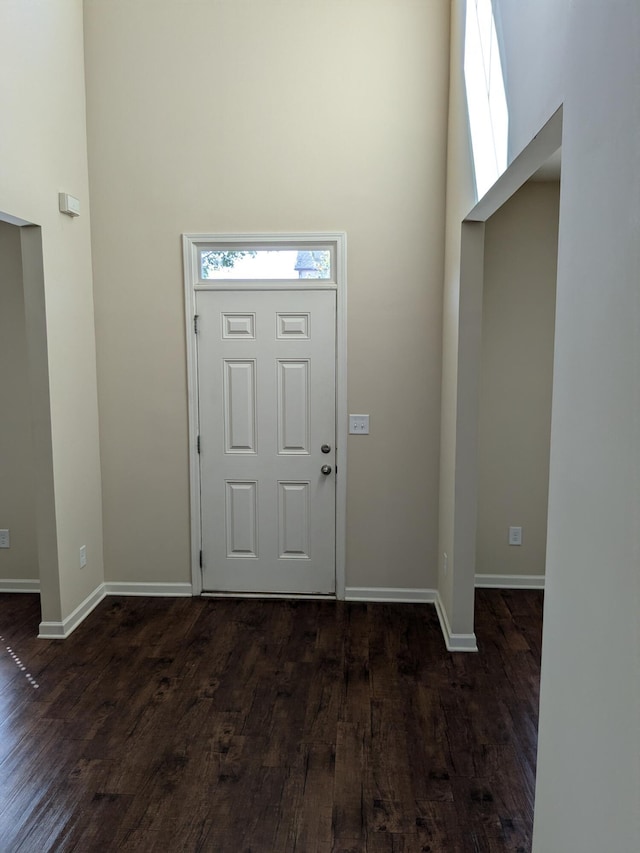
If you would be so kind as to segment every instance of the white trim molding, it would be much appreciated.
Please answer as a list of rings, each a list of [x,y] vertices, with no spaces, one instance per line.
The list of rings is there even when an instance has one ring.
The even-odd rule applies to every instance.
[[[38,579],[0,579],[0,593],[40,593],[40,583]]]
[[[85,619],[105,597],[106,593],[104,582],[98,587],[67,617],[61,622],[40,622],[38,637],[44,639],[66,639]]]
[[[425,588],[372,588],[346,587],[345,600],[353,602],[406,603],[417,603],[434,604],[447,650],[451,652],[478,652],[475,633],[467,634],[455,634],[451,630],[447,615],[442,603],[438,590]]]
[[[453,652],[477,652],[478,650],[475,632],[471,633],[457,634],[452,632],[446,611],[438,593],[435,603],[436,610],[445,642],[448,651]]]
[[[192,583],[159,583],[137,582],[105,582],[106,595],[166,597],[191,597],[193,593]]]
[[[100,585],[62,622],[41,622],[38,637],[44,639],[66,639],[106,596],[193,597],[193,586],[189,583],[106,582]],[[346,587],[345,600],[352,602],[434,604],[447,650],[451,652],[478,652],[475,634],[456,634],[452,632],[438,590],[426,588],[410,588]],[[336,600],[331,596],[271,596],[251,594],[228,594],[204,593],[203,597],[285,598]],[[5,585],[11,583],[31,584],[32,588],[14,589],[4,589],[0,586],[0,591],[39,592],[38,581],[4,581]]]
[[[538,589],[543,590],[545,587],[545,575],[514,575],[492,574],[475,574],[475,588],[528,589]]]
[[[146,583],[124,582],[108,582],[102,584],[97,588],[67,617],[61,622],[40,622],[38,637],[44,639],[65,639],[73,632],[106,596],[116,595],[129,596],[135,596],[192,597],[192,585],[188,583]]]
[[[415,603],[435,603],[438,593],[436,589],[404,588],[373,588],[347,587],[345,591],[345,600],[355,602]]]

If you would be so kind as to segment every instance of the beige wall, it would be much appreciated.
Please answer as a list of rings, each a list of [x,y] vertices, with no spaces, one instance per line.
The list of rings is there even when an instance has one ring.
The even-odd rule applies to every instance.
[[[559,183],[528,183],[487,221],[485,227],[481,374],[478,443],[478,513],[476,547],[476,574],[543,575],[545,571],[549,458],[557,254]],[[513,525],[523,527],[522,546],[508,545],[508,528]]]
[[[0,367],[2,378],[2,404],[0,408],[0,528],[9,528],[11,537],[11,548],[0,550],[0,579],[37,579],[39,575],[35,518],[35,494],[33,460],[33,447],[23,285],[20,231],[18,227],[0,221]]]
[[[82,1],[78,0],[4,0],[0,5],[0,62],[4,84],[0,88],[0,213],[39,225],[42,229],[42,252],[39,263],[43,265],[44,289],[31,305],[39,318],[46,309],[46,324],[30,351],[48,353],[46,372],[50,394],[50,429],[45,430],[40,419],[35,432],[49,434],[49,448],[37,447],[37,456],[52,459],[55,492],[48,490],[53,506],[37,505],[38,518],[52,535],[46,540],[55,542],[55,559],[48,548],[49,571],[41,572],[43,621],[60,622],[103,582],[101,501],[99,456],[86,140]],[[81,199],[82,217],[73,221],[58,212],[58,191],[67,191]],[[82,571],[79,567],[79,546],[87,545],[89,565]],[[37,279],[38,258],[32,264]],[[39,495],[47,490],[38,486]]]
[[[524,148],[559,106],[563,105],[562,179],[560,208],[543,649],[534,842],[534,853],[636,849],[640,830],[640,751],[636,748],[640,709],[640,587],[638,525],[640,510],[640,393],[638,383],[640,328],[640,245],[637,240],[640,175],[633,165],[638,159],[638,80],[640,76],[640,7],[635,0],[573,3],[569,0],[540,0],[527,9],[513,0],[493,0],[505,54],[505,76],[510,114],[510,161]],[[456,536],[474,537],[476,528],[454,532],[455,488],[465,491],[465,471],[456,471],[456,437],[460,277],[460,224],[474,203],[461,65],[464,1],[453,0],[451,97],[450,106],[443,365],[443,428],[440,531],[440,551],[450,548]],[[440,588],[454,630],[468,631],[474,576],[458,571],[455,552],[446,576],[441,569]]]
[[[448,0],[402,0],[193,2],[159,0],[151,6],[141,0],[86,1],[85,6],[89,141],[104,507],[106,572],[109,580],[179,582],[190,581],[186,366],[180,234],[185,232],[346,230],[348,236],[349,410],[371,414],[371,436],[349,439],[347,586],[434,587],[436,576],[439,407],[449,8]]]

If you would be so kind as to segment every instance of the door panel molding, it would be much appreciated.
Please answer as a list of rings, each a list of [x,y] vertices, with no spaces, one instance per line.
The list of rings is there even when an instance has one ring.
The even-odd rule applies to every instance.
[[[278,373],[278,423],[277,427],[278,441],[278,454],[283,455],[309,455],[310,447],[309,360],[278,359],[277,365]]]
[[[346,546],[347,442],[347,314],[346,235],[343,231],[281,234],[182,234],[188,393],[191,548],[191,575],[193,595],[203,595],[201,560],[202,527],[200,489],[197,334],[196,327],[196,292],[204,290],[226,291],[271,290],[303,291],[336,290],[336,482],[336,509],[335,598],[345,599]],[[262,248],[290,247],[298,250],[329,249],[331,253],[331,280],[306,279],[287,281],[215,281],[203,280],[199,266],[202,248],[226,251],[230,249],[247,250],[258,246]],[[278,318],[277,336],[298,338],[310,335],[308,320],[303,313]],[[249,314],[225,319],[225,328],[216,332],[225,336],[245,338],[255,335],[253,318]],[[289,525],[297,518],[293,526],[299,529],[293,537],[297,542],[284,546],[304,549],[303,541],[304,511],[291,505]],[[289,559],[308,559],[302,554],[289,553]],[[281,531],[286,540],[295,532],[290,526],[288,533]]]

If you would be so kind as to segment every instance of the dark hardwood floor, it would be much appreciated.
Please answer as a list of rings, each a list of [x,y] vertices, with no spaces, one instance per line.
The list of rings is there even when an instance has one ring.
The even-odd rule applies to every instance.
[[[38,598],[30,595],[0,595],[0,853],[123,851],[225,851],[232,853],[412,853],[530,851],[533,809],[542,610],[542,592],[484,590],[477,593],[478,654],[447,654],[433,606],[249,600],[106,598],[66,642],[37,640]]]

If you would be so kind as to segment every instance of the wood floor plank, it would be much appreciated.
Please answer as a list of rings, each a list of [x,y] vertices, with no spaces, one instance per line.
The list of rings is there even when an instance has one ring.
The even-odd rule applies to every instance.
[[[433,606],[306,601],[106,598],[66,642],[37,640],[38,596],[0,594],[0,852],[5,853],[101,853],[105,851],[215,853],[530,853],[533,815],[543,594],[537,590],[478,590],[477,599],[478,654],[447,654]]]
[[[362,775],[365,757],[365,735],[361,727],[356,724],[338,722],[336,729],[336,747],[333,816],[333,826],[334,836],[337,841],[343,843],[345,839],[353,839],[362,838],[365,830],[364,781]]]
[[[332,813],[335,766],[335,747],[331,744],[307,744],[303,749],[302,783],[298,785],[298,795],[292,804],[294,817],[289,846],[284,845],[284,837],[280,836],[280,845],[273,849],[289,849],[301,853],[330,849],[332,841]],[[292,792],[285,788],[285,803]]]

